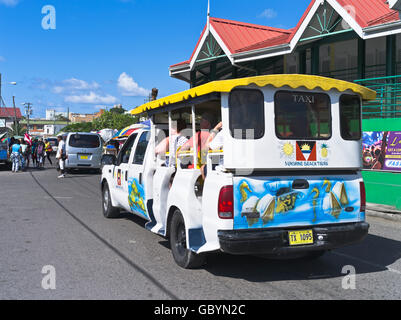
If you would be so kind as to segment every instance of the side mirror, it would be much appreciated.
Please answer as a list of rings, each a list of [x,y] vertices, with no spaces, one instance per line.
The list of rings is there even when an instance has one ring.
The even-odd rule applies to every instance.
[[[117,161],[117,159],[115,155],[108,154],[104,154],[101,159],[101,163],[103,166],[106,165],[115,165]]]

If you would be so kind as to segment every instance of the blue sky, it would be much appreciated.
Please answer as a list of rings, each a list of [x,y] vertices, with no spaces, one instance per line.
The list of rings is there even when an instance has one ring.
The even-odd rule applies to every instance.
[[[23,102],[33,102],[34,117],[44,117],[46,108],[54,108],[60,111],[64,111],[90,113],[95,112],[105,106],[110,107],[116,104],[122,104],[127,110],[143,103],[146,94],[153,87],[159,88],[159,98],[189,88],[186,83],[169,77],[168,66],[188,59],[206,22],[207,0],[45,0],[0,0],[0,72],[3,78],[2,93],[6,103],[9,107],[15,94],[18,107]],[[309,4],[309,0],[249,0],[211,0],[211,16],[283,28],[291,28],[295,26]],[[42,13],[42,8],[47,5],[52,5],[56,11],[56,30],[46,30],[42,29],[42,19],[47,15]],[[10,85],[15,81],[18,85]]]

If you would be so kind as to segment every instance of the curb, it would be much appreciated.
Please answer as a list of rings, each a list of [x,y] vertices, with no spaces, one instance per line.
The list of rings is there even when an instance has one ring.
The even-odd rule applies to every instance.
[[[367,210],[366,213],[367,216],[383,218],[384,219],[397,222],[401,222],[401,216],[400,214],[396,214],[380,212],[371,210]]]

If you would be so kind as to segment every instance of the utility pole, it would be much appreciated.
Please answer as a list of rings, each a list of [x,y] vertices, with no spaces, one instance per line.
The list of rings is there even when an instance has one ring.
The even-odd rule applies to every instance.
[[[5,104],[2,96],[2,89],[1,91],[2,87],[2,76],[0,72],[0,109],[3,105],[5,108]]]
[[[29,124],[30,116],[32,113],[32,103],[28,103],[30,102],[26,103],[21,104],[25,106],[25,111],[26,111],[25,113],[27,117],[27,133],[29,134],[30,130],[29,132]]]
[[[19,134],[19,127],[17,123],[17,116],[16,109],[15,100],[15,96],[13,96],[13,100],[14,116],[14,127],[17,137]]]

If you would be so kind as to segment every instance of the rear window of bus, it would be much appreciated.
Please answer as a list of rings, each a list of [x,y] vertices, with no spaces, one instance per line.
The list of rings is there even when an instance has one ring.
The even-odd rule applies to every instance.
[[[100,147],[100,140],[98,136],[96,135],[74,134],[70,136],[69,145],[70,147],[79,148],[96,148]]]
[[[344,140],[360,140],[362,135],[361,130],[361,102],[359,96],[349,95],[342,95],[340,98],[340,121],[341,135]]]
[[[325,140],[330,139],[332,133],[331,122],[331,103],[330,98],[327,94],[289,91],[278,91],[275,95],[275,127],[277,137],[281,139],[293,139],[306,140],[310,139],[317,140]]]
[[[233,138],[242,140],[247,139],[259,139],[263,137],[265,132],[264,98],[264,96],[262,92],[258,90],[244,89],[238,89],[231,91],[229,99],[229,115],[230,131]]]

